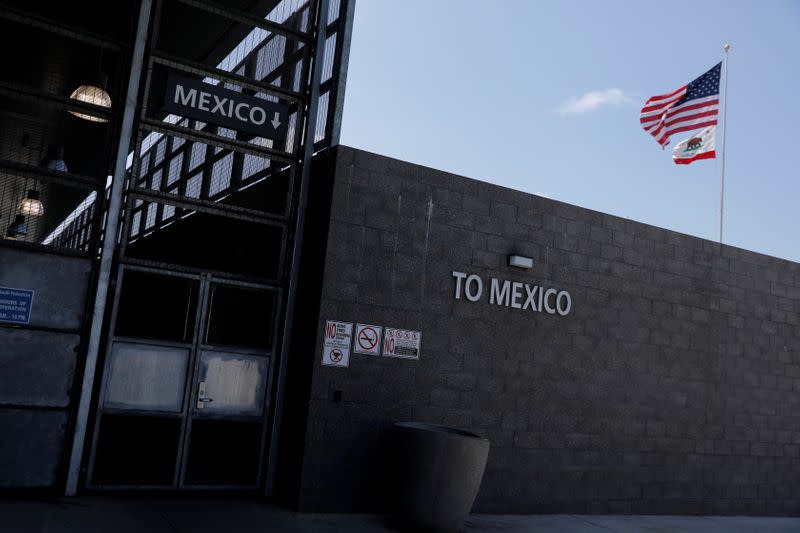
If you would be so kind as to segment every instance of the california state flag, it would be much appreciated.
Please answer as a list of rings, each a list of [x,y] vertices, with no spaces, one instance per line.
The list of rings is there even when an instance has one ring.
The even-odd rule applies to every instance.
[[[715,150],[715,140],[716,126],[709,126],[691,137],[677,144],[673,150],[673,161],[677,164],[688,164],[694,161],[702,159],[712,159],[716,157]]]

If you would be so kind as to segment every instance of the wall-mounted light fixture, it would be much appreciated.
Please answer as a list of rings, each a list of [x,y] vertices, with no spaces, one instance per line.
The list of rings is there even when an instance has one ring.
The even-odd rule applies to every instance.
[[[525,269],[530,269],[533,265],[533,259],[529,257],[522,256],[516,255],[510,255],[508,262],[509,266]]]
[[[9,240],[15,240],[19,237],[24,236],[28,234],[28,228],[26,220],[24,215],[18,214],[12,222],[7,229],[5,238]]]
[[[44,213],[44,208],[40,198],[40,191],[33,189],[29,189],[25,198],[21,202],[19,206],[19,211],[21,215],[36,216],[42,216]]]
[[[110,97],[105,89],[107,84],[108,78],[104,73],[98,71],[92,83],[82,85],[73,91],[69,98],[103,107],[110,108],[112,103]],[[70,114],[83,119],[94,122],[100,122],[104,123],[108,121],[106,118],[75,111],[69,111]]]

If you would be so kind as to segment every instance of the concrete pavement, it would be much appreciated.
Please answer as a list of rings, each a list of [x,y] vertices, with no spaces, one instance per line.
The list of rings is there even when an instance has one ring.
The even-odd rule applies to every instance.
[[[359,532],[371,533],[392,531],[383,517],[375,515],[295,513],[261,501],[235,498],[201,496],[196,497],[154,496],[144,497],[122,496],[87,496],[76,498],[32,499],[0,499],[0,532],[35,532],[50,533],[73,532],[107,532],[116,533],[143,532],[237,532],[256,531],[342,533]],[[800,518],[764,517],[611,516],[601,515],[472,515],[467,522],[466,532],[577,533],[780,533],[800,532]]]
[[[566,533],[756,533],[800,533],[800,518],[772,517],[729,517],[707,516],[651,516],[599,515],[474,515],[467,521],[467,532]]]

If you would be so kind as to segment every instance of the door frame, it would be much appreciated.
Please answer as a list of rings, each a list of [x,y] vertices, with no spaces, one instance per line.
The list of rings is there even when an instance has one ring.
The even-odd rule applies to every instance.
[[[266,461],[269,455],[268,442],[273,405],[272,401],[276,360],[276,355],[280,353],[279,330],[283,308],[283,288],[271,284],[237,280],[208,273],[191,273],[120,263],[116,274],[112,308],[107,327],[102,370],[96,403],[90,448],[87,460],[84,487],[89,490],[126,491],[134,490],[175,491],[210,490],[218,491],[237,490],[257,490],[265,485]],[[267,359],[267,373],[260,420],[261,428],[259,446],[258,469],[256,483],[251,485],[220,484],[216,485],[185,484],[184,480],[191,436],[191,419],[197,416],[192,413],[196,404],[200,353],[205,350],[257,355]],[[96,483],[94,479],[95,467],[102,415],[108,412],[115,414],[180,419],[179,436],[172,484],[161,484],[131,483],[119,484]],[[108,390],[108,379],[111,361],[111,351],[115,342],[125,342],[186,349],[190,352],[186,370],[181,412],[136,409],[104,408],[104,403]],[[129,271],[141,272],[168,277],[175,277],[197,281],[198,287],[197,306],[195,310],[193,333],[190,342],[182,342],[115,335],[124,273]],[[260,350],[238,347],[214,345],[203,342],[206,331],[212,285],[230,286],[253,289],[274,294],[272,329],[269,350]],[[247,419],[254,421],[255,417],[230,417],[220,416],[211,418],[225,420]]]

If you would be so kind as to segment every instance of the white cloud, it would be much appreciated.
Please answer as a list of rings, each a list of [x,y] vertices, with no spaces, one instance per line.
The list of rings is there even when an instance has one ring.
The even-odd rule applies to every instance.
[[[631,98],[618,88],[610,88],[608,89],[588,92],[577,98],[573,97],[559,106],[559,113],[563,116],[578,113],[584,113],[592,111],[604,105],[613,105],[617,106],[631,102]]]

